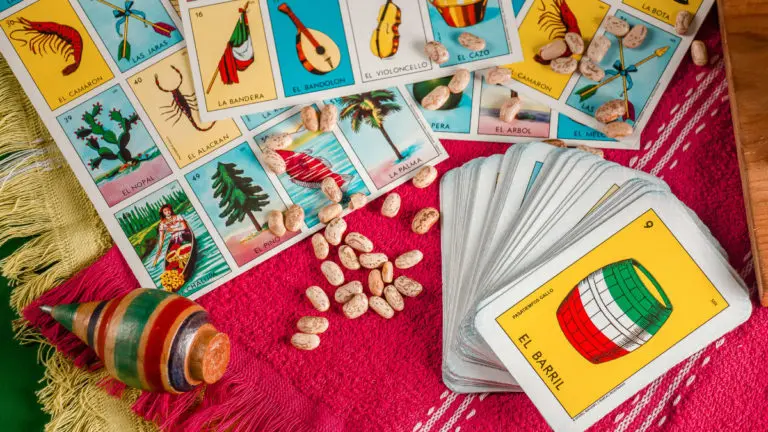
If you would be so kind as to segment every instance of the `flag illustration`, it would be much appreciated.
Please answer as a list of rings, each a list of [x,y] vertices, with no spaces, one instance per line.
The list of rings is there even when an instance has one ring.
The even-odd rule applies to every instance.
[[[648,342],[662,327],[672,312],[672,305],[661,287],[647,270],[635,260],[629,259],[610,264],[592,273],[577,284],[569,293],[558,308],[557,318],[562,331],[572,346],[586,359],[595,365],[624,356]],[[651,292],[652,288],[658,294],[658,298]]]
[[[222,83],[227,85],[237,83],[239,83],[238,75],[238,71],[242,72],[254,62],[254,53],[251,41],[246,12],[247,12],[247,7],[238,9],[240,16],[218,65],[218,72],[221,78]]]

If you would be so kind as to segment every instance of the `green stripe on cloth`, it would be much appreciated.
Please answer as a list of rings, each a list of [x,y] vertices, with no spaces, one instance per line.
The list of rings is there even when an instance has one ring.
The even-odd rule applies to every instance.
[[[140,388],[141,384],[138,373],[138,352],[145,327],[156,307],[168,296],[167,292],[160,290],[148,290],[135,297],[126,309],[122,320],[119,324],[121,337],[120,342],[115,344],[114,355],[114,364],[119,379],[130,386]]]

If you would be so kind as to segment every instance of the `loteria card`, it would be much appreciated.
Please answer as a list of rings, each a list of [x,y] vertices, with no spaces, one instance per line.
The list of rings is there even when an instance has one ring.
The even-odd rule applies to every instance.
[[[751,311],[748,295],[723,258],[688,216],[683,206],[662,197],[646,197],[633,203],[513,283],[508,290],[480,310],[475,321],[478,331],[537,406],[555,430],[583,430],[670,368],[747,319]]]
[[[286,172],[277,176],[280,183],[286,191],[292,201],[302,206],[306,214],[305,222],[310,229],[320,224],[317,216],[318,211],[328,203],[320,187],[321,180],[327,177],[333,178],[344,194],[344,198],[348,199],[349,195],[360,192],[369,195],[370,192],[356,165],[352,163],[348,152],[336,135],[306,130],[303,126],[300,113],[295,113],[286,120],[265,130],[254,137],[255,144],[261,149],[269,136],[284,133],[290,134],[294,140],[289,147],[277,151],[286,162]]]
[[[596,130],[575,121],[543,104],[536,99],[519,93],[511,82],[497,85],[488,84],[480,72],[474,72],[469,86],[460,94],[452,94],[443,106],[433,111],[424,109],[419,105],[423,115],[428,120],[433,131],[440,138],[522,143],[544,139],[560,139],[571,145],[585,145],[602,148],[632,148],[633,144],[614,140]],[[414,98],[418,101],[438,85],[447,85],[452,76],[447,76],[406,85]],[[499,112],[503,103],[510,97],[519,97],[523,103],[521,111],[513,122],[506,123],[499,120]]]
[[[210,122],[204,122],[200,119],[197,101],[193,91],[187,53],[187,49],[182,49],[129,77],[127,81],[163,142],[173,156],[174,162],[181,168],[222,146],[240,137],[241,133],[234,121],[230,119]]]
[[[342,204],[346,210],[350,194],[360,192],[374,198],[409,180],[424,164],[436,164],[448,157],[404,86],[379,87],[323,102],[315,94],[312,105],[318,110],[326,103],[336,103],[343,117],[335,131],[323,133],[304,130],[300,118],[300,107],[280,107],[241,117],[205,120],[201,116],[201,101],[195,93],[194,76],[175,3],[164,0],[24,0],[0,9],[0,49],[143,287],[162,288],[194,299],[279,253],[322,228],[317,218],[318,210],[329,203],[319,188],[323,178],[333,178],[344,193]],[[240,16],[236,13],[228,37],[238,21],[263,24],[261,33],[255,27],[242,34],[254,41],[275,41],[270,20],[291,20],[277,1],[250,3]],[[293,146],[279,151],[289,170],[278,176],[266,170],[261,162],[262,146],[269,135],[284,132],[292,134]],[[269,211],[283,211],[295,203],[303,207],[306,217],[300,231],[276,237],[265,226]],[[321,13],[291,0],[290,11],[310,26],[333,24],[333,15],[347,17],[346,10],[327,8]],[[239,62],[234,68],[243,80],[257,75],[258,92],[268,95],[270,81],[262,78],[262,63],[244,68]],[[304,70],[299,66],[274,78],[273,91],[285,88],[284,83],[299,83]],[[351,26],[322,27],[323,33],[344,43]],[[231,11],[224,2],[203,12],[225,22]],[[259,59],[278,62],[277,53],[252,45]],[[334,69],[342,76],[356,77],[350,58]],[[278,55],[296,55],[295,29],[279,24],[295,42]],[[236,87],[222,85],[218,74],[214,89],[240,94]],[[377,106],[374,120],[369,106]]]
[[[191,66],[202,119],[209,121],[358,93],[446,75],[460,67],[473,70],[522,60],[512,5],[504,0],[377,0],[370,1],[326,0],[197,0],[180,2],[181,14],[189,44]],[[433,63],[424,52],[425,43],[434,40],[441,42],[450,52],[450,59],[442,64]],[[484,39],[487,43],[483,49],[474,51],[458,44],[458,36],[464,32],[469,32]]]
[[[537,99],[570,118],[591,128],[600,129],[602,125],[593,118],[595,110],[607,100],[624,99],[627,108],[626,121],[634,126],[634,135],[622,140],[625,148],[638,148],[640,135],[677,67],[685,56],[696,32],[712,5],[714,0],[697,0],[681,2],[636,0],[527,0],[521,4],[514,2],[522,42],[524,61],[504,66],[511,70],[513,79],[511,87],[525,95]],[[562,38],[567,32],[580,33],[587,46],[595,35],[605,35],[611,42],[611,48],[599,64],[606,76],[599,82],[589,80],[577,73],[566,75],[553,72],[548,63],[537,56],[540,48],[555,39]],[[643,43],[635,49],[625,47],[622,39],[604,31],[602,25],[607,16],[615,16],[627,22],[630,26],[643,25],[648,31]],[[685,9],[695,16],[687,35],[677,35],[674,30],[675,14]],[[582,56],[574,55],[577,60]]]

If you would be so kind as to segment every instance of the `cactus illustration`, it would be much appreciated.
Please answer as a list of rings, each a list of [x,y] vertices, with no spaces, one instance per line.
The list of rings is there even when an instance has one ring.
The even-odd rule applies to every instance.
[[[118,160],[124,164],[134,164],[140,162],[132,154],[128,148],[130,137],[130,130],[139,120],[138,114],[134,113],[126,117],[118,109],[114,109],[109,112],[109,118],[122,130],[118,135],[112,130],[107,128],[97,119],[104,109],[100,103],[95,103],[91,110],[83,113],[82,120],[87,124],[74,131],[77,137],[86,141],[86,145],[97,153],[98,157],[92,158],[89,163],[91,169],[96,170],[103,160]],[[115,150],[108,148],[106,144],[116,146]],[[104,140],[105,145],[100,144],[99,139]]]

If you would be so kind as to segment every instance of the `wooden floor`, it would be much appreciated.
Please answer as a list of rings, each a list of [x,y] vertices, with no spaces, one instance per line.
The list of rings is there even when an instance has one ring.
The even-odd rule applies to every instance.
[[[752,244],[752,249],[761,302],[763,306],[768,306],[768,0],[717,0],[729,83],[730,98],[743,184]]]

